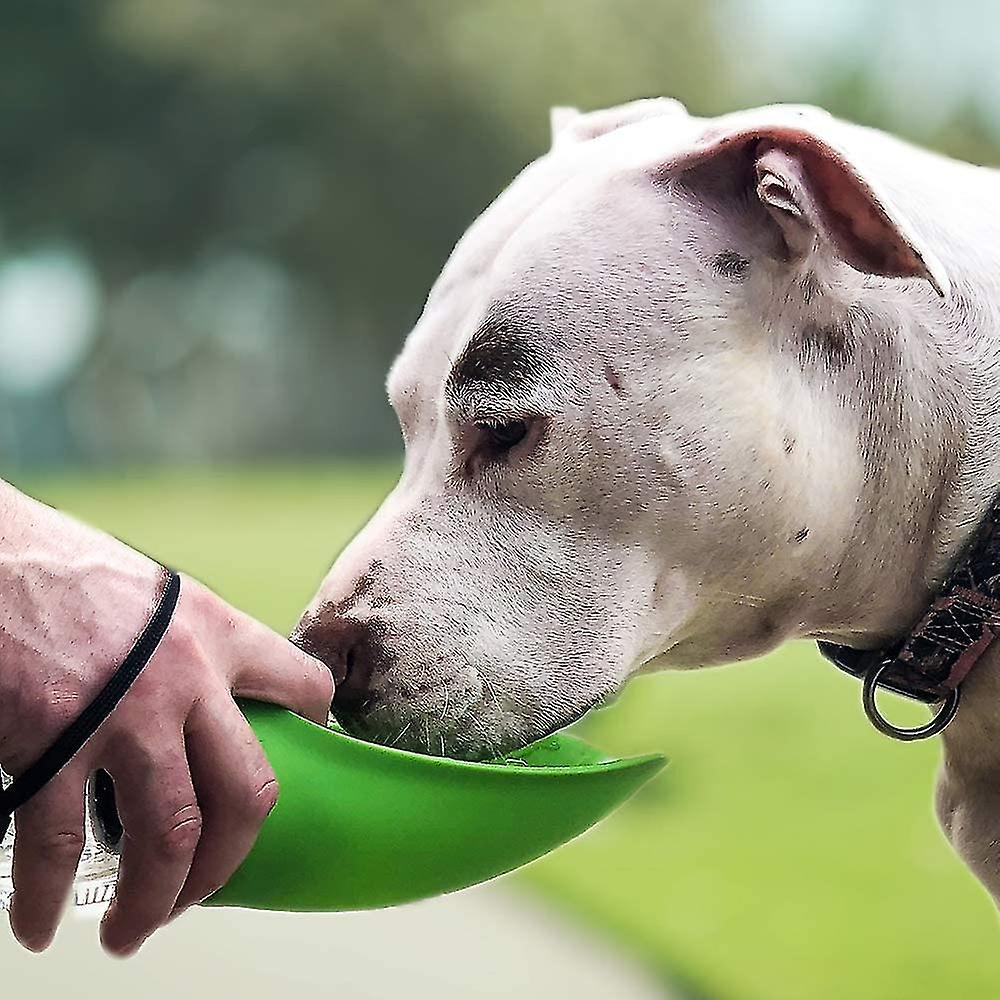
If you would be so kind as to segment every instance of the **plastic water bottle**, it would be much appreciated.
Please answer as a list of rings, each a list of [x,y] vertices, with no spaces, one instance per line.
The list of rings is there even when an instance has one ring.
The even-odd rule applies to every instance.
[[[94,775],[88,784],[86,799],[85,844],[74,882],[73,898],[76,905],[82,907],[93,906],[106,907],[113,897],[118,873],[119,856],[113,845],[115,832],[120,837],[120,830],[108,832],[107,822],[98,817],[107,816],[107,807],[100,808],[99,804],[109,794],[110,780],[107,776]],[[0,910],[8,910],[13,889],[11,874],[16,815],[0,845]],[[8,776],[0,769],[0,778],[5,786],[9,781]]]

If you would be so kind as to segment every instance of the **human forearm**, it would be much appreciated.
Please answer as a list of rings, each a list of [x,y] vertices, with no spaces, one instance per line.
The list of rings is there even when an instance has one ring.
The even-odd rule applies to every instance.
[[[154,561],[109,536],[80,523],[23,494],[6,482],[0,482],[0,674],[0,692],[0,742],[32,754],[30,733],[67,717],[97,690],[142,627],[156,599],[160,569]],[[29,762],[14,754],[9,765],[17,769]],[[44,685],[32,681],[45,677]]]

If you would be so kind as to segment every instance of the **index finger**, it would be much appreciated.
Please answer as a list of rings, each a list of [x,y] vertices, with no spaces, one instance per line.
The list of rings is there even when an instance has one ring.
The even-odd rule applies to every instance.
[[[239,631],[242,636],[237,653],[236,668],[231,675],[234,695],[251,698],[281,705],[322,725],[327,724],[334,693],[333,676],[327,667],[282,636],[253,619],[245,618]]]

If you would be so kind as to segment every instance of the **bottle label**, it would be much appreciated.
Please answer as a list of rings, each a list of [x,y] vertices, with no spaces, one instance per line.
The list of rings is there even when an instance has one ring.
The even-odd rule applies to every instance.
[[[94,831],[91,803],[88,795],[85,831],[85,843],[74,883],[74,903],[79,907],[97,906],[106,907],[113,897],[117,879],[119,858],[117,854],[106,849],[99,841]],[[0,911],[8,910],[13,892],[12,869],[16,815],[0,845]],[[0,769],[0,779],[5,786],[11,780]]]

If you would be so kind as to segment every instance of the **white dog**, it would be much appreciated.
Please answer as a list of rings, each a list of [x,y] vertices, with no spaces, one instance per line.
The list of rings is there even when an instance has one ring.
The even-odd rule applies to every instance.
[[[709,120],[690,116],[673,100],[650,100],[591,114],[556,111],[554,148],[522,173],[459,241],[389,377],[388,390],[406,441],[406,465],[399,485],[331,569],[296,636],[330,665],[339,682],[334,710],[351,731],[397,745],[467,757],[488,756],[562,727],[608,697],[638,670],[697,666],[755,656],[792,637],[812,637],[861,648],[882,647],[909,633],[1000,488],[1000,175],[940,157],[810,108],[775,106]],[[985,653],[964,683],[962,707],[946,734],[937,809],[954,846],[995,896],[1000,897],[1000,643]]]

